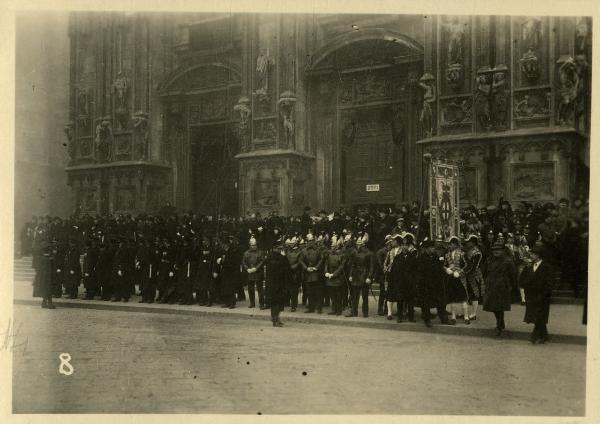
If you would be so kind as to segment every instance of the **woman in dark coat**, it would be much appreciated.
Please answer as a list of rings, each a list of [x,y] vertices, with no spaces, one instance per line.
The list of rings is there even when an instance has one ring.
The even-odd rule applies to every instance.
[[[283,240],[280,239],[274,243],[274,247],[270,251],[265,262],[266,284],[266,291],[267,303],[270,304],[271,312],[271,319],[274,327],[281,327],[283,324],[280,319],[280,312],[284,309],[284,305],[288,297],[287,289],[292,272],[289,262],[285,254]]]
[[[521,276],[521,284],[525,290],[526,308],[524,322],[534,324],[534,329],[531,335],[531,342],[534,344],[539,343],[543,344],[548,338],[548,334],[547,327],[554,276],[554,270],[552,266],[548,261],[544,249],[539,246],[535,246],[531,251],[532,263],[525,268]]]
[[[491,256],[489,256],[486,266],[487,273],[486,280],[486,290],[484,296],[483,309],[489,312],[493,312],[496,318],[496,336],[500,337],[505,328],[504,315],[504,311],[510,311],[511,307],[511,288],[516,285],[517,273],[515,265],[512,259],[506,255],[504,246],[500,243],[495,243],[491,249]]]
[[[417,256],[418,252],[414,245],[415,236],[410,233],[406,233],[404,239],[405,246],[400,267],[399,284],[399,292],[401,300],[401,306],[398,313],[397,321],[402,322],[402,315],[400,311],[407,311],[408,320],[411,322],[416,322],[414,315],[414,308],[417,291],[416,283],[418,263]]]

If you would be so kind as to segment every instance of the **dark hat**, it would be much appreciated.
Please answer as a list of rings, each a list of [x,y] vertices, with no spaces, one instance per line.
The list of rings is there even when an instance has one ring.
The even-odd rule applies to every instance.
[[[433,241],[426,237],[420,244],[420,247],[425,248],[433,247],[435,244]]]

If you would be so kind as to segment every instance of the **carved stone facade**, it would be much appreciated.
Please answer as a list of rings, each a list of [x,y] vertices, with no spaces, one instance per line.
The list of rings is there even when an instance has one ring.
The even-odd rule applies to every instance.
[[[423,178],[422,153],[443,151],[447,158],[462,163],[462,202],[484,204],[502,192],[508,200],[521,201],[540,181],[549,184],[551,163],[554,168],[554,186],[539,199],[574,195],[576,161],[585,163],[589,126],[589,109],[591,21],[585,18],[387,15],[370,16],[296,15],[164,14],[158,15],[73,13],[71,20],[71,103],[69,121],[65,126],[70,162],[68,169],[77,204],[96,213],[152,209],[168,199],[180,209],[209,214],[257,211],[296,214],[307,205],[317,209],[373,203],[391,205],[420,198]],[[533,138],[540,144],[539,155],[504,153],[507,145],[527,143]],[[570,143],[568,158],[554,150],[554,134],[561,134],[561,143]],[[153,178],[149,183],[119,176],[123,169],[135,176],[139,169]]]

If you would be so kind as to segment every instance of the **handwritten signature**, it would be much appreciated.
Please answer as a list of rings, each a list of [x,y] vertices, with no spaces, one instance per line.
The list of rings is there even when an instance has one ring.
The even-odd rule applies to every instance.
[[[7,327],[5,332],[0,333],[0,337],[2,337],[2,344],[0,344],[0,350],[4,351],[8,351],[12,352],[19,351],[24,354],[27,348],[28,344],[28,337],[23,338],[19,336],[22,328],[22,323],[18,323],[16,326],[15,323],[12,319],[9,319]]]

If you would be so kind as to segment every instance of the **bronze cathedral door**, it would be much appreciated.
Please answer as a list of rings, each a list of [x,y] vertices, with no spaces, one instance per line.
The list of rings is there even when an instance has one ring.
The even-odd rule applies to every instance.
[[[366,108],[359,108],[341,111],[341,162],[342,204],[349,205],[382,204],[393,204],[397,201],[402,176],[400,164],[400,152],[394,144],[393,129],[393,121],[394,113],[403,113],[402,105],[390,106]]]

